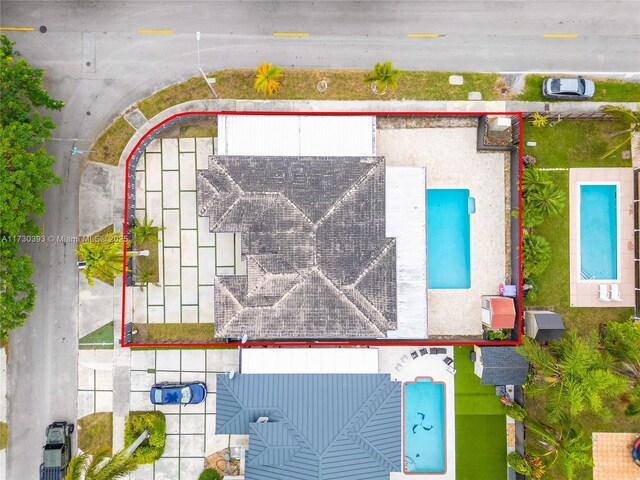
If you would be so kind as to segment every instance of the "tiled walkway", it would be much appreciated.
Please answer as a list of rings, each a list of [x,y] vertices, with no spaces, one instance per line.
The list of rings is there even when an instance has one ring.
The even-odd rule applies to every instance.
[[[605,433],[595,432],[592,434],[593,446],[593,458],[594,462],[593,475],[593,480],[640,480],[640,468],[633,461],[631,455],[631,448],[633,443],[636,438],[636,434],[632,433]]]
[[[113,350],[109,349],[103,349],[101,350],[79,350],[78,367],[78,418],[98,412],[112,412],[113,408]]]
[[[208,218],[197,216],[196,183],[197,170],[208,168],[208,157],[213,154],[213,142],[211,138],[155,139],[148,147],[137,168],[136,185],[136,217],[142,220],[145,215],[157,226],[162,225],[165,229],[160,233],[159,256],[159,286],[150,285],[144,289],[133,289],[133,322],[138,323],[213,323],[214,295],[214,275],[219,275],[244,273],[246,267],[240,258],[240,246],[239,235],[232,233],[213,234],[209,232]]]
[[[204,467],[204,457],[225,448],[229,445],[248,447],[248,436],[234,435],[215,435],[216,373],[228,373],[232,369],[238,372],[239,352],[234,349],[211,349],[207,350],[152,350],[132,351],[131,362],[131,384],[130,405],[131,411],[148,411],[156,409],[165,413],[167,432],[164,455],[152,465],[144,465],[130,476],[131,480],[196,480]],[[149,394],[151,385],[162,381],[203,381],[207,384],[208,394],[205,402],[197,405],[177,406],[155,406],[150,403]]]

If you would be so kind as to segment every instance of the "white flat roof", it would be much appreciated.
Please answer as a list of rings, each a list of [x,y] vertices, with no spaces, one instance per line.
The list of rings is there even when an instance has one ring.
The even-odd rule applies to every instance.
[[[303,373],[348,373],[359,374],[378,373],[378,349],[374,348],[254,348],[241,348],[240,370],[242,374],[282,373],[286,374]]]
[[[426,227],[426,180],[424,167],[412,167],[395,166],[386,168],[386,236],[396,238],[397,304],[397,330],[388,330],[388,338],[403,339],[427,338],[427,328]]]
[[[279,115],[218,115],[218,155],[300,156],[375,156],[375,140],[376,120],[375,116],[331,116],[325,115],[313,116]]]

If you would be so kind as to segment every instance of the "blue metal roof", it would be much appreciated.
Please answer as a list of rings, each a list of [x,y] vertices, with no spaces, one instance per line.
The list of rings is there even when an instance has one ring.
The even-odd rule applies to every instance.
[[[216,434],[249,434],[249,448],[246,459],[245,478],[249,480],[319,479],[324,480],[389,480],[389,471],[401,471],[401,384],[390,380],[387,374],[255,374],[235,375],[233,380],[222,374],[217,376],[216,417]],[[255,423],[259,417],[269,417],[268,423]]]

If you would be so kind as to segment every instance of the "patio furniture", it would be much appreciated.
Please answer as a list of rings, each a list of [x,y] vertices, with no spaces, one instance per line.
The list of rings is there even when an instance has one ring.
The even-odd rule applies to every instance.
[[[507,297],[510,297],[515,298],[517,295],[517,286],[515,285],[510,285],[502,283],[499,286],[499,295]]]
[[[443,361],[447,366],[447,371],[455,375],[456,373],[456,371],[453,365],[454,360],[450,357],[448,356],[444,358]]]
[[[438,353],[437,348],[430,348],[429,350],[430,354],[436,354]]]
[[[409,360],[408,356],[406,354],[401,357],[402,362],[405,362]]]
[[[421,348],[419,351],[421,356],[427,355],[428,353],[428,352],[427,348]]]
[[[600,284],[599,289],[599,300],[604,302],[608,302],[612,300],[609,297],[607,286],[606,284]]]
[[[414,359],[418,358],[419,355],[417,351],[412,351],[411,354],[412,359]]]
[[[475,363],[476,361],[476,353],[473,349],[471,352],[470,350],[470,358],[471,362]]]
[[[447,352],[446,348],[436,348],[436,353],[439,354],[446,354]]]
[[[449,366],[453,364],[453,359],[450,357],[448,356],[443,359],[443,361],[444,363]]]
[[[401,363],[397,363],[395,367],[396,371],[400,371],[400,369],[401,369],[403,365]]]
[[[619,287],[620,286],[616,283],[610,285],[610,298],[612,301],[621,302],[622,300],[620,294]]]

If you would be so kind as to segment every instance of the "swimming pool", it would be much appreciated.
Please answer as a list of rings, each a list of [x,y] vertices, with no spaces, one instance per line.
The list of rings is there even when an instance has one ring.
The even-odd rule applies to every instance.
[[[597,184],[579,183],[579,215],[578,219],[579,227],[579,275],[580,281],[616,280],[618,276],[617,221],[617,183],[601,183]]]
[[[427,189],[426,201],[427,205],[427,281],[429,289],[465,289],[470,288],[470,198],[468,189]]]
[[[404,439],[405,473],[441,473],[446,471],[445,448],[445,398],[444,384],[434,382],[429,378],[419,378],[414,382],[404,384]]]

